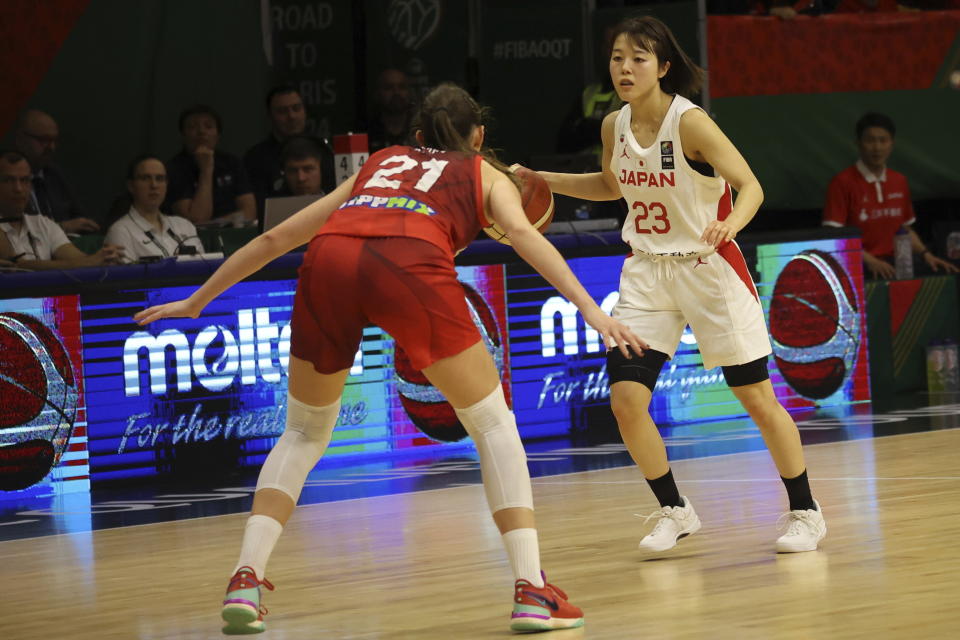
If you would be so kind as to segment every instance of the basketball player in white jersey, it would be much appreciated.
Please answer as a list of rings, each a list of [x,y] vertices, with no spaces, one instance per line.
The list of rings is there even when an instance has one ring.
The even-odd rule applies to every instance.
[[[789,527],[776,542],[777,552],[814,551],[827,531],[820,508],[811,495],[798,428],[775,396],[766,367],[771,348],[755,286],[734,237],[753,217],[762,201],[762,188],[744,159],[709,116],[685,97],[697,94],[703,73],[680,48],[669,28],[654,17],[629,18],[618,25],[610,59],[610,77],[625,107],[605,118],[602,127],[603,156],[601,173],[582,174],[541,173],[555,193],[591,200],[625,199],[629,209],[621,237],[633,248],[622,269],[619,301],[612,314],[652,345],[640,358],[626,359],[615,350],[608,351],[611,403],[624,441],[661,505],[653,531],[639,542],[641,549],[657,552],[673,548],[678,540],[695,532],[702,526],[689,500],[680,495],[667,460],[666,449],[648,410],[654,385],[665,361],[673,356],[686,323],[697,337],[705,368],[722,367],[726,382],[759,428],[785,485],[789,500]],[[734,204],[730,188],[739,194]]]

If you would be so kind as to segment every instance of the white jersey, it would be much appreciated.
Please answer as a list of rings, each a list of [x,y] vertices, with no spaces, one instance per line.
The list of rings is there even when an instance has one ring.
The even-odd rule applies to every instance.
[[[686,160],[681,143],[679,127],[682,114],[698,107],[686,98],[676,95],[664,118],[656,139],[650,147],[641,147],[631,131],[631,108],[629,104],[622,107],[616,119],[614,134],[614,145],[610,169],[618,182],[629,211],[622,232],[623,240],[636,251],[649,254],[706,255],[713,252],[713,247],[699,240],[710,221],[726,218],[732,208],[731,191],[723,178],[706,176],[693,169]]]

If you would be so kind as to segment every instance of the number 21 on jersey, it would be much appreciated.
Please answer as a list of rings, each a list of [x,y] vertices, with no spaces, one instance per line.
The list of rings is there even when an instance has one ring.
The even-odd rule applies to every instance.
[[[394,189],[400,189],[402,183],[408,180],[390,179],[390,177],[407,172],[419,166],[423,171],[418,181],[413,185],[414,189],[426,192],[436,183],[449,161],[430,158],[419,163],[414,159],[406,155],[394,155],[383,160],[371,178],[364,184],[362,188],[376,187]]]
[[[663,234],[670,232],[670,224],[666,207],[661,203],[657,202],[647,203],[637,201],[632,204],[632,210],[637,211],[634,220],[636,234],[648,234],[652,233]]]

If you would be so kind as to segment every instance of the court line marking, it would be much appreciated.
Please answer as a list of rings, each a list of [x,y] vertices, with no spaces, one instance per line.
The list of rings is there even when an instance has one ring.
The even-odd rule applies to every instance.
[[[816,476],[810,479],[813,483],[824,481],[876,481],[889,480],[894,481],[955,480],[960,480],[960,476],[926,477],[822,477]],[[782,481],[778,478],[746,478],[744,479],[695,479],[691,480],[677,479],[676,483],[732,483],[755,482],[771,482],[778,483]],[[622,481],[586,481],[573,483],[567,482],[541,482],[537,484],[566,485],[585,484],[598,485],[609,484],[613,485],[620,484],[642,484],[642,480],[626,480]],[[614,467],[613,469],[619,469],[624,467]],[[462,485],[466,486],[481,486],[479,485]]]
[[[235,513],[194,517],[131,525],[66,532],[0,541],[0,545],[17,542],[73,535],[91,535],[100,532],[151,526],[226,517],[249,517],[249,510]],[[441,487],[433,489],[386,494],[377,496],[368,496],[307,504],[297,506],[297,510],[313,507],[322,507],[329,504],[339,504],[362,500],[373,500],[406,495],[471,488],[475,489],[483,486],[479,483],[475,485]],[[839,445],[862,443],[869,440],[884,440],[912,436],[960,432],[960,426],[929,431],[918,431],[907,433],[832,442],[815,443],[808,445],[804,445],[804,449],[820,446]],[[541,476],[531,479],[532,484],[540,479],[573,476],[622,469],[637,466],[632,463],[620,466]],[[765,448],[756,450],[702,456],[673,461],[673,463],[736,456],[750,454],[762,454],[769,457],[769,451]],[[24,524],[27,522],[15,521],[6,524]],[[769,481],[779,481],[778,477]],[[571,483],[555,483],[559,484],[573,484]],[[814,478],[814,482],[820,479]]]

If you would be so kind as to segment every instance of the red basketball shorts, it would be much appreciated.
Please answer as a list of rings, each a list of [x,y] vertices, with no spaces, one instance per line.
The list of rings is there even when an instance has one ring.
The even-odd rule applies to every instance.
[[[423,240],[402,237],[368,238],[333,235],[324,235],[313,238],[300,269],[291,325],[291,355],[312,363],[318,373],[329,374],[351,367],[365,326],[376,325],[388,333],[407,353],[413,366],[420,370],[441,359],[458,354],[480,340],[480,335],[471,317],[451,257],[440,248]]]

